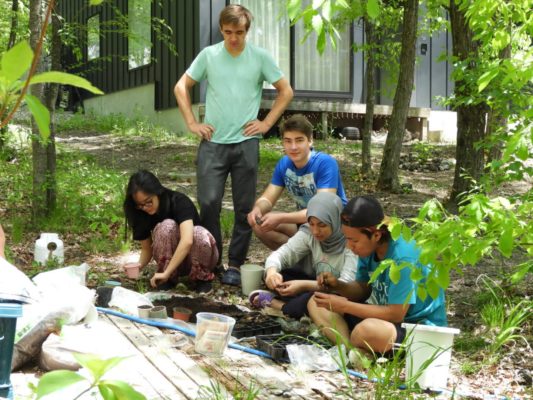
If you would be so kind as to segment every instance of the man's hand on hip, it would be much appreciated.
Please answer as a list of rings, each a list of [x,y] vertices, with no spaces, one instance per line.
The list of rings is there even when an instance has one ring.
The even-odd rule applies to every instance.
[[[202,139],[209,141],[210,141],[215,130],[216,129],[212,126],[208,124],[198,123],[195,122],[188,127],[191,132],[192,132]]]
[[[266,133],[271,128],[268,124],[263,121],[257,120],[257,119],[247,123],[245,126],[244,132],[244,136],[250,137],[251,136],[261,135]]]

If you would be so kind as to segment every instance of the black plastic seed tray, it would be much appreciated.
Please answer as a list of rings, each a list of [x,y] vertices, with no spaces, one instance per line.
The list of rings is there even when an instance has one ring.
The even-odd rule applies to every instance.
[[[311,344],[315,343],[327,348],[331,348],[331,344],[327,340],[310,337],[307,338],[299,336],[280,334],[276,334],[272,335],[262,335],[256,336],[256,341],[258,349],[270,355],[275,360],[281,362],[289,362],[289,359],[286,346],[290,344]]]
[[[268,335],[277,333],[281,332],[281,326],[278,322],[274,321],[265,321],[261,323],[253,323],[241,324],[237,323],[234,328],[232,334],[235,338],[250,337],[260,335]]]

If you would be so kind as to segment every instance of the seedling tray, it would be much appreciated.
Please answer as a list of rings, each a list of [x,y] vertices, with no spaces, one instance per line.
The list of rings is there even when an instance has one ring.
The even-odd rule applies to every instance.
[[[261,335],[268,335],[277,333],[281,332],[281,325],[277,322],[273,320],[269,321],[268,320],[260,323],[256,322],[250,322],[238,321],[233,330],[232,334],[235,338],[250,337]]]
[[[290,344],[306,344],[306,345],[315,343],[329,349],[331,345],[327,340],[314,337],[308,337],[306,338],[298,336],[282,334],[274,334],[272,335],[260,335],[256,337],[256,341],[258,349],[270,355],[275,360],[279,362],[289,362],[289,359],[286,346]]]

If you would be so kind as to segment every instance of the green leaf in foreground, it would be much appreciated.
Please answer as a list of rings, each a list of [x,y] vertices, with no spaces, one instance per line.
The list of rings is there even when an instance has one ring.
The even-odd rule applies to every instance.
[[[81,381],[86,380],[82,376],[72,371],[61,370],[49,372],[43,375],[39,381],[37,388],[37,399],[64,388]]]
[[[26,103],[32,114],[37,124],[43,140],[47,140],[50,134],[50,115],[48,109],[40,102],[38,98],[32,95],[26,94],[25,99]]]
[[[85,89],[95,94],[104,94],[101,90],[94,86],[87,80],[81,77],[67,73],[63,72],[55,71],[50,71],[39,74],[32,77],[30,84],[43,83],[56,83],[66,85],[70,85]]]
[[[33,57],[33,52],[30,46],[26,41],[22,41],[4,53],[1,62],[1,74],[10,84],[18,79],[30,68]]]

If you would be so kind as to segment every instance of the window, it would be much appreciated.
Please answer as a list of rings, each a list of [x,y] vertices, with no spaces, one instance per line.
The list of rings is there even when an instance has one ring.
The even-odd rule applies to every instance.
[[[151,63],[151,58],[151,0],[128,0],[128,63],[129,69],[137,68]]]
[[[352,57],[351,46],[352,39],[349,28],[339,32],[341,37],[337,39],[337,49],[332,49],[329,43],[321,56],[316,49],[316,35],[312,34],[302,44],[301,41],[304,36],[303,22],[299,21],[294,27],[290,26],[284,3],[277,0],[264,0],[260,2],[253,0],[241,0],[240,3],[251,11],[254,17],[247,40],[268,50],[275,59],[297,93],[317,91],[351,94],[351,61]]]
[[[87,19],[87,59],[92,60],[100,57],[100,14],[96,14]]]

